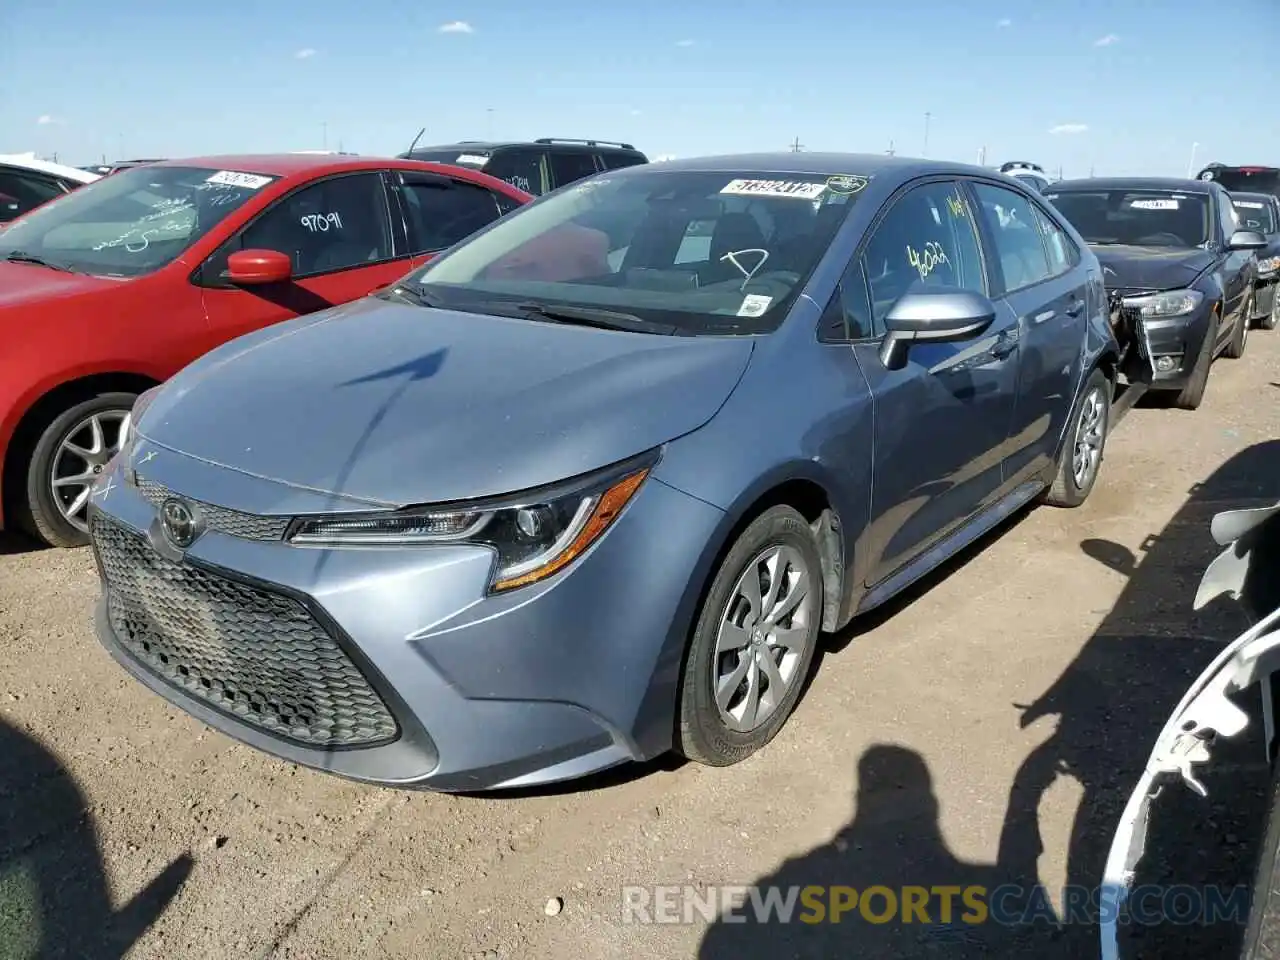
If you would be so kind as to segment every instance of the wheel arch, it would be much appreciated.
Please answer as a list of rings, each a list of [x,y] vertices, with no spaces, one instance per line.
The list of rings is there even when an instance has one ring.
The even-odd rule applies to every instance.
[[[3,450],[0,465],[0,529],[5,529],[7,520],[11,520],[18,506],[17,498],[24,487],[22,473],[24,460],[36,443],[41,432],[59,413],[73,405],[98,394],[113,392],[140,393],[162,382],[152,376],[130,371],[105,371],[81,375],[57,383],[30,401],[17,417],[13,430]]]

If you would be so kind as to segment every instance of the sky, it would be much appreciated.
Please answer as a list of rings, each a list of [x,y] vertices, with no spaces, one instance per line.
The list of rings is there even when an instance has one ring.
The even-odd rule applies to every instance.
[[[1185,176],[1192,162],[1280,164],[1280,124],[1274,123],[1274,54],[1280,47],[1280,0],[1238,0],[1216,7],[1199,0],[843,0],[780,3],[763,0],[646,0],[642,2],[479,0],[272,0],[227,6],[156,0],[42,0],[38,4],[0,1],[0,153],[33,151],[75,165],[122,159],[328,148],[382,156],[402,152],[425,125],[421,145],[466,139],[597,138],[630,142],[653,158],[789,149],[883,153],[976,161],[1029,160],[1069,176],[1136,174]]]

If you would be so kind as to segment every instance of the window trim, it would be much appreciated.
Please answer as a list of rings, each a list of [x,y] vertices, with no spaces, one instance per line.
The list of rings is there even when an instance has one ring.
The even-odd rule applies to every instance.
[[[382,211],[387,223],[392,249],[390,257],[326,271],[292,276],[290,282],[333,276],[353,270],[362,269],[408,259],[407,244],[398,233],[385,169],[363,169],[344,171],[314,178],[295,186],[260,209],[223,239],[217,246],[188,276],[189,284],[206,289],[225,290],[242,290],[220,276],[206,277],[211,264],[229,246],[242,239],[244,233],[277,208],[302,191],[320,184],[353,177],[366,176],[376,177],[381,190]]]
[[[537,188],[526,191],[536,198],[550,192],[550,175],[548,165],[547,152],[544,148],[524,144],[520,144],[496,149],[490,153],[489,159],[480,171],[508,183],[510,185],[515,186],[504,178],[490,172],[488,168],[496,160],[513,152],[525,152],[537,155],[538,159],[538,171],[539,183],[530,185]]]
[[[974,200],[964,186],[965,177],[949,173],[936,173],[914,178],[902,184],[884,201],[862,233],[852,255],[843,267],[832,294],[819,317],[816,333],[820,342],[832,342],[822,339],[823,323],[833,299],[840,296],[845,279],[854,261],[861,260],[870,241],[889,213],[903,197],[914,190],[940,183],[950,184],[967,204],[977,243],[980,267],[986,296],[992,296],[987,252],[982,233],[983,224],[978,222]],[[849,344],[880,343],[886,335],[886,330],[866,336],[843,341]],[[861,271],[864,287],[864,298],[872,311],[871,320],[875,326],[874,309],[867,283],[867,272],[864,265]]]
[[[990,261],[999,269],[999,284],[990,288],[997,293],[988,293],[994,299],[998,299],[1026,291],[1060,278],[1066,274],[1049,274],[1035,282],[1012,288],[1008,287],[998,253],[995,235],[984,216],[978,218],[980,231],[984,244],[989,244]],[[965,178],[975,211],[980,213],[982,209],[981,202],[976,189],[978,184],[999,189],[1022,196],[1028,204],[1034,204],[1035,200],[1029,191],[1012,189],[1009,185],[980,177],[970,176]],[[1047,239],[1037,226],[1036,230],[1046,262],[1046,268],[1050,269],[1051,260],[1047,246]]]
[[[1068,263],[1065,269],[1058,273],[1051,274],[1050,279],[1058,279],[1065,276],[1078,266],[1081,260],[1081,255],[1074,241],[1069,234],[1056,219],[1048,215],[1043,204],[1033,204],[1033,212],[1053,226],[1065,239],[1067,244],[1066,250]],[[1052,270],[1052,257],[1050,253],[1049,239],[1041,229],[1042,242],[1045,248],[1050,267]]]
[[[478,190],[486,194],[493,204],[494,218],[491,223],[504,216],[498,193],[486,186],[461,177],[420,171],[394,170],[389,171],[388,186],[395,199],[395,204],[400,213],[399,226],[402,231],[403,246],[409,258],[436,255],[454,245],[416,251],[412,247],[412,231],[410,226],[409,205],[405,191],[413,182],[444,184],[448,189],[465,188]]]

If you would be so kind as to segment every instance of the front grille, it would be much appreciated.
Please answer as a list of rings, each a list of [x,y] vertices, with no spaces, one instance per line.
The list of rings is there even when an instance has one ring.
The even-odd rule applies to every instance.
[[[290,522],[290,518],[254,515],[190,499],[183,498],[199,511],[209,529],[239,538],[260,541],[282,541]],[[168,499],[176,494],[157,482],[137,477],[137,487],[143,497],[158,508]]]
[[[105,579],[109,621],[119,643],[145,668],[192,696],[205,701],[250,726],[311,747],[367,746],[393,739],[399,730],[387,707],[349,657],[302,604],[290,598],[215,575],[191,564],[173,562],[157,554],[145,539],[97,513],[92,520],[93,541]]]

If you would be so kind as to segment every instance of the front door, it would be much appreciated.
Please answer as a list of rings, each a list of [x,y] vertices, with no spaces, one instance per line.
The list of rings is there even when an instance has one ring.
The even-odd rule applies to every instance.
[[[870,297],[871,338],[853,347],[873,396],[874,467],[871,528],[868,538],[868,583],[873,585],[899,569],[998,499],[1004,488],[1001,467],[1016,394],[1018,354],[1017,325],[1009,311],[1001,311],[989,329],[970,341],[912,346],[905,368],[888,371],[878,356],[886,314],[906,292],[924,287],[943,286],[988,293],[973,210],[966,196],[953,181],[934,181],[913,188],[895,200],[875,229],[858,264]]]
[[[389,212],[390,194],[379,171],[341,175],[302,186],[264,210],[208,259],[201,270],[200,281],[209,328],[210,348],[263,327],[355,300],[396,281],[410,266],[404,244],[393,234]],[[287,253],[293,261],[294,276],[286,283],[237,288],[221,278],[231,251],[266,248]]]

